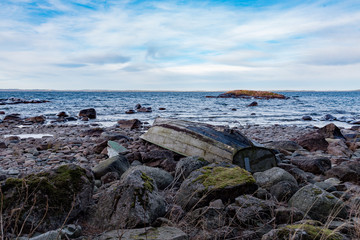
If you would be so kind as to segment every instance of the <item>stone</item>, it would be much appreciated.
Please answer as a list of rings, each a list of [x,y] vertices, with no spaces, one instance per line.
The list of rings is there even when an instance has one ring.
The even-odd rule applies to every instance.
[[[190,157],[188,157],[180,159],[176,165],[175,174],[175,176],[176,180],[181,182],[188,177],[191,173],[192,172],[200,168],[210,164],[209,162],[200,157],[194,156]]]
[[[103,176],[101,178],[101,183],[104,184],[105,184],[116,181],[116,180],[120,179],[120,177],[118,173],[116,172],[109,172],[107,173]]]
[[[0,144],[0,149],[3,149],[7,148],[7,144],[5,142],[1,141]]]
[[[118,240],[120,235],[121,240],[131,240],[135,239],[142,240],[150,240],[148,239],[155,240],[189,240],[188,235],[181,230],[174,227],[165,226],[156,228],[150,227],[151,228],[130,229],[119,229],[103,233],[98,237],[94,240]]]
[[[142,123],[142,122],[137,119],[133,119],[131,120],[118,120],[117,123],[119,124],[119,128],[130,129],[136,129],[141,127]]]
[[[121,176],[130,166],[130,165],[127,159],[122,155],[118,155],[101,162],[92,169],[93,172],[96,179],[99,179],[107,173],[110,172],[116,172]]]
[[[332,167],[330,159],[325,157],[313,157],[299,156],[297,157],[292,157],[291,159],[291,163],[295,165],[301,169],[306,172],[309,172],[315,174],[323,174],[327,171]]]
[[[90,108],[88,109],[84,109],[79,112],[79,117],[82,118],[87,117],[89,119],[96,119],[96,110],[94,108]]]
[[[69,117],[69,116],[66,112],[62,111],[63,112],[59,112],[56,116],[59,116],[57,117],[62,118]]]
[[[159,110],[162,111],[166,110],[166,108],[162,107],[160,107]]]
[[[8,114],[10,115],[6,115],[3,120],[6,121],[18,121],[22,120],[22,117],[21,119],[20,114]]]
[[[312,119],[312,117],[308,115],[306,115],[302,117],[302,120],[307,121],[311,121]]]
[[[275,216],[275,220],[277,224],[290,224],[301,220],[304,219],[304,213],[297,209],[298,208],[293,208],[283,207],[283,206],[274,210]]]
[[[91,204],[94,184],[92,174],[86,170],[73,164],[68,165],[64,165],[48,171],[29,175],[22,179],[14,178],[7,178],[2,188],[2,192],[4,197],[3,216],[4,226],[12,226],[6,231],[12,232],[11,228],[19,230],[22,225],[23,230],[21,234],[28,234],[37,226],[36,231],[43,232],[55,229],[60,228],[66,220],[70,221],[76,218]],[[22,211],[18,212],[18,218],[14,218],[13,214],[15,209],[21,209]]]
[[[322,134],[314,132],[315,133],[309,133],[302,136],[297,139],[296,142],[301,146],[311,152],[319,150],[326,151],[329,144],[328,143],[325,139],[325,136]]]
[[[341,139],[345,139],[345,138],[338,127],[335,124],[331,123],[323,127],[318,130],[319,133],[325,136],[325,138]]]
[[[219,199],[227,202],[236,200],[235,198],[243,194],[249,194],[254,193],[257,189],[257,185],[255,184],[255,180],[249,172],[235,165],[226,163],[214,163],[193,171],[181,185],[175,197],[175,203],[187,210],[193,208],[207,206],[212,200]]]
[[[283,169],[282,169],[278,167],[274,167],[270,169],[263,172],[259,172],[252,174],[255,179],[257,184],[261,187],[265,189],[269,190],[275,185],[280,182],[286,181],[291,183],[295,186],[297,186],[297,183],[294,177],[289,173]]]
[[[292,152],[303,149],[299,144],[294,141],[273,141],[271,142],[265,143],[264,145],[269,148],[273,149],[282,150],[290,151]]]
[[[287,202],[296,192],[299,189],[298,184],[290,181],[282,181],[277,183],[270,188],[270,191],[271,195],[275,197],[278,201],[283,202]]]
[[[247,106],[249,107],[258,106],[258,104],[255,100],[254,102],[252,102],[248,105]]]
[[[88,219],[89,224],[103,230],[109,230],[119,228],[132,228],[148,226],[153,223],[156,219],[165,215],[166,211],[166,203],[163,197],[158,193],[158,189],[155,181],[140,170],[129,170],[123,175],[119,181],[116,181],[111,185],[99,192],[99,197],[97,203],[90,212],[89,221]]]
[[[332,194],[312,184],[309,184],[299,190],[293,195],[289,201],[289,206],[294,207],[300,210],[313,219],[318,221],[325,222],[332,217],[339,217],[344,219],[347,218],[347,212],[344,203],[339,199]]]
[[[197,226],[198,226],[202,229],[210,230],[219,228],[223,227],[227,225],[227,214],[224,208],[206,207],[202,207],[204,208],[199,208],[189,212],[185,217],[185,221]]]
[[[141,104],[136,104],[135,107],[136,110],[142,108]]]
[[[327,114],[325,115],[319,120],[324,121],[333,121],[337,120],[337,118],[330,114]]]
[[[350,157],[354,154],[353,153],[348,147],[342,139],[328,139],[329,145],[327,149],[327,152],[332,155],[339,157],[349,158]]]
[[[27,118],[24,120],[26,121],[34,123],[43,123],[47,120],[46,119],[43,115],[39,116],[38,116]]]
[[[356,184],[360,184],[360,163],[358,162],[354,162],[346,161],[337,166],[336,166],[329,170],[325,172],[326,177],[330,178],[334,178],[333,177],[338,179],[342,182],[351,182]]]
[[[5,111],[0,111],[0,115],[5,115]]]
[[[136,113],[136,111],[131,109],[129,110],[128,110],[124,113],[128,114],[132,114]]]
[[[150,107],[145,108],[147,107],[142,107],[138,109],[137,108],[137,112],[152,112],[152,108]]]
[[[148,176],[152,178],[155,182],[157,186],[160,190],[162,190],[169,186],[173,181],[173,179],[174,179],[172,175],[166,171],[159,168],[156,168],[147,166],[139,165],[140,166],[135,166],[130,168],[125,174],[131,174],[131,172],[138,171],[140,171],[144,173]]]
[[[63,227],[63,228],[47,232],[43,234],[39,235],[35,237],[29,238],[29,240],[53,240],[70,239],[77,238],[81,236],[82,234],[82,229],[80,225],[77,225],[71,224],[69,225]]]

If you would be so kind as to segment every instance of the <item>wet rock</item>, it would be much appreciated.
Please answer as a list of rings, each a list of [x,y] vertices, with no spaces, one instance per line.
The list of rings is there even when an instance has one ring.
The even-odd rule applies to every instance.
[[[141,104],[136,104],[135,107],[136,110],[142,108]]]
[[[131,240],[135,239],[144,240],[150,239],[157,240],[188,240],[188,235],[181,230],[174,227],[164,226],[156,228],[150,227],[151,228],[130,229],[121,229],[115,230],[101,234],[102,235],[94,239],[97,240],[118,240],[120,234],[122,240]]]
[[[37,116],[28,118],[25,119],[25,121],[33,123],[43,123],[47,120],[46,119],[42,114],[41,116]]]
[[[88,109],[84,109],[79,112],[79,116],[80,118],[84,118],[87,117],[89,119],[95,119],[96,117],[96,110],[94,108],[90,108]]]
[[[124,113],[128,114],[132,114],[136,113],[136,111],[131,109],[129,110],[128,110]]]
[[[120,228],[133,228],[137,227],[148,226],[159,217],[163,217],[166,212],[166,204],[164,198],[159,195],[155,181],[140,170],[129,171],[122,176],[120,180],[115,182],[110,186],[99,193],[99,198],[97,204],[90,213],[89,220],[90,224],[104,230]]]
[[[93,172],[96,179],[99,179],[107,173],[110,172],[115,172],[119,174],[120,177],[130,166],[129,162],[128,161],[123,155],[118,155],[101,162],[92,169]]]
[[[297,183],[292,182],[288,181],[282,181],[277,183],[270,188],[270,192],[272,196],[273,196],[279,201],[283,202],[287,202],[296,192],[299,188]]]
[[[0,115],[4,115],[6,113],[4,111],[0,111]]]
[[[188,177],[191,173],[192,172],[200,168],[210,164],[210,163],[202,158],[194,156],[193,157],[189,157],[183,158],[177,163],[175,171],[175,178],[179,181],[181,182]]]
[[[4,149],[7,148],[7,144],[6,143],[1,141],[0,144],[0,149]]]
[[[341,139],[345,139],[345,138],[338,127],[335,124],[331,123],[323,127],[318,130],[319,133],[325,136],[325,138]]]
[[[66,117],[65,119],[68,121],[77,121],[77,118],[73,117]]]
[[[326,177],[330,178],[334,178],[333,177],[338,179],[342,182],[351,182],[356,184],[360,183],[360,163],[358,162],[350,162],[348,161],[336,166],[329,170],[325,173]]]
[[[164,170],[157,168],[147,166],[139,165],[140,166],[136,166],[129,169],[127,174],[131,174],[131,172],[138,171],[140,171],[144,173],[148,176],[152,178],[155,182],[157,186],[160,190],[162,190],[169,186],[172,182],[173,181],[173,177],[171,174]]]
[[[137,112],[152,112],[152,108],[150,107],[144,108],[146,107],[142,107],[138,109],[137,108]]]
[[[246,106],[250,107],[257,106],[258,106],[258,103],[255,101],[253,102]]]
[[[343,203],[343,202],[332,194],[314,185],[310,184],[302,188],[295,193],[289,201],[289,206],[294,207],[302,211],[315,220],[326,222],[329,218],[334,217],[347,218],[347,212]]]
[[[235,198],[243,194],[250,194],[256,191],[257,187],[255,180],[249,172],[235,165],[229,164],[222,163],[218,164],[211,164],[194,171],[188,177],[181,185],[179,190],[176,195],[175,202],[187,210],[192,208],[205,206],[213,200],[218,199],[225,201],[234,201]]]
[[[65,118],[70,116],[65,112],[63,110],[62,112],[60,112],[56,115],[60,118]]]
[[[333,121],[337,120],[337,118],[330,114],[327,114],[325,115],[319,120],[324,121]]]
[[[166,110],[166,108],[162,107],[160,107],[159,110],[162,111]]]
[[[325,139],[324,135],[319,133],[313,132],[315,133],[312,133],[306,134],[298,138],[296,141],[299,145],[311,152],[319,150],[326,151],[329,144],[328,143]]]
[[[342,139],[328,139],[329,145],[327,149],[327,152],[332,155],[339,157],[350,158],[353,153],[348,147]]]
[[[34,226],[38,226],[37,231],[43,232],[59,228],[66,220],[70,221],[78,217],[80,213],[84,211],[90,203],[93,189],[93,179],[91,173],[75,165],[71,164],[69,165],[64,165],[50,171],[30,175],[22,179],[8,178],[2,187],[2,191],[4,195],[3,217],[5,225],[10,224],[8,225],[19,230],[22,225],[23,229],[23,234],[30,233],[34,228]],[[18,218],[13,215],[15,209],[19,209],[17,213]],[[7,232],[11,232],[10,228]]]
[[[6,121],[21,121],[22,119],[20,116],[20,114],[8,114],[10,115],[6,115],[3,120]]]
[[[119,127],[122,128],[129,129],[133,129],[140,128],[142,124],[142,122],[137,119],[134,119],[130,120],[118,120]]]
[[[291,163],[295,165],[301,169],[306,172],[309,172],[315,174],[323,174],[330,169],[331,169],[331,160],[325,157],[311,157],[301,156],[291,157]]]
[[[307,121],[311,121],[312,119],[312,117],[308,115],[306,115],[302,117],[302,120]]]

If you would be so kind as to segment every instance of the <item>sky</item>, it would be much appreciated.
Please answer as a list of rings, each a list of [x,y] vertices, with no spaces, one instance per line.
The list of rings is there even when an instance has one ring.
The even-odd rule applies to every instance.
[[[236,1],[224,0],[173,1],[89,0],[0,0],[0,89],[109,90],[148,90],[211,91],[240,89],[261,90],[351,90],[360,89],[360,0],[322,0],[318,1],[298,0],[240,0]]]

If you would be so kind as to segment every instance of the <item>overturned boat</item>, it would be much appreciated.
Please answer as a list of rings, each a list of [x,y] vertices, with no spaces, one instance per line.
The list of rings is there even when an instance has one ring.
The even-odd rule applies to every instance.
[[[250,140],[239,132],[228,128],[215,126],[207,124],[193,122],[175,119],[157,118],[152,127],[140,137],[147,141],[185,156],[199,156],[210,162],[218,162],[223,161],[235,164],[251,172],[256,172],[263,171],[276,166],[276,158],[274,152],[255,142]]]

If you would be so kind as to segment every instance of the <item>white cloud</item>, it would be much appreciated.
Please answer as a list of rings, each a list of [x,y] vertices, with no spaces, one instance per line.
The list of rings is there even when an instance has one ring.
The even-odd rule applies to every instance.
[[[360,9],[351,8],[352,3],[347,1],[323,7],[325,1],[300,5],[289,8],[279,6],[257,9],[213,5],[206,3],[194,3],[176,4],[176,2],[146,2],[141,5],[128,5],[124,2],[106,6],[102,3],[96,7],[93,2],[77,0],[77,4],[90,4],[95,10],[88,9],[74,5],[70,1],[52,0],[41,5],[37,11],[53,11],[58,14],[37,16],[26,7],[27,1],[17,2],[10,4],[0,4],[0,67],[0,82],[2,88],[39,88],[80,89],[85,88],[134,89],[171,89],[171,85],[178,89],[198,89],[213,90],[225,84],[227,89],[235,88],[243,83],[254,89],[294,88],[322,88],[321,83],[327,79],[333,83],[333,88],[345,88],[341,82],[345,77],[349,83],[354,80],[352,88],[360,88],[358,83],[360,54],[358,42],[360,38]],[[307,82],[307,86],[302,86],[301,82]]]

